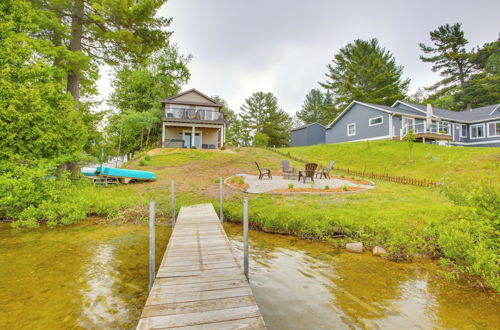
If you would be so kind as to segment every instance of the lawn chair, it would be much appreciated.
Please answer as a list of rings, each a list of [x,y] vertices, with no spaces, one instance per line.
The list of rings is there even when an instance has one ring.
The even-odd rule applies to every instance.
[[[331,160],[326,168],[321,168],[320,170],[316,171],[316,178],[319,174],[321,180],[322,177],[330,179],[330,174],[329,174],[335,162]]]
[[[318,166],[316,163],[307,163],[305,166],[305,171],[299,171],[298,181],[300,182],[300,178],[304,178],[304,183],[306,182],[306,178],[310,178],[314,183],[314,178],[316,170]]]
[[[272,177],[271,170],[268,168],[261,168],[257,162],[255,162],[256,165],[258,169],[259,173],[259,180],[266,176],[270,179],[272,179]]]
[[[287,160],[282,160],[281,163],[282,163],[283,179],[293,179],[296,177],[295,168],[291,167],[290,166],[290,162]]]

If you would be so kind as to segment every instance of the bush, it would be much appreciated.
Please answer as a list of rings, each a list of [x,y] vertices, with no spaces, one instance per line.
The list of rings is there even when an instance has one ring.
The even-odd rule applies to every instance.
[[[75,200],[73,192],[74,186],[89,185],[89,181],[83,181],[76,183],[72,183],[67,172],[57,170],[55,164],[48,161],[40,161],[32,163],[15,163],[11,162],[0,165],[0,184],[3,188],[0,192],[0,205],[6,218],[17,220],[13,226],[38,227],[40,221],[46,221],[48,225],[55,225],[59,223],[77,223],[85,218],[88,205],[84,199]]]
[[[342,188],[343,191],[348,191],[349,189],[350,188],[346,185],[342,186]]]
[[[269,137],[266,134],[262,133],[256,133],[253,139],[253,146],[258,146],[263,147],[268,146],[269,141]]]
[[[486,284],[498,292],[500,291],[500,246],[498,238],[498,232],[500,228],[500,193],[494,186],[487,184],[473,184],[465,187],[446,187],[444,191],[446,195],[458,205],[465,206],[465,210],[460,214],[458,218],[441,224],[436,228],[437,234],[437,242],[443,255],[442,263],[453,267],[457,278],[461,274],[468,274],[484,279],[478,282],[482,285]]]
[[[327,185],[323,188],[326,190],[329,190],[330,189],[329,185]]]
[[[141,159],[139,162],[139,166],[146,166],[147,164],[146,160],[145,159]]]
[[[293,183],[289,183],[288,185],[288,189],[293,189],[294,188],[294,184]]]

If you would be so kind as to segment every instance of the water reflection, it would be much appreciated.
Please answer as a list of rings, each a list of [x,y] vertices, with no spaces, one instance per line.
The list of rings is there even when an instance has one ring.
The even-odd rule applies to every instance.
[[[481,292],[456,282],[447,282],[437,275],[434,264],[428,261],[417,263],[394,263],[370,256],[344,253],[327,244],[303,241],[290,236],[274,235],[251,231],[251,265],[250,269],[251,285],[266,323],[270,329],[359,329],[396,329],[463,328],[500,328],[500,314],[498,297]],[[226,225],[225,227],[238,255],[242,255],[241,230],[239,226]]]

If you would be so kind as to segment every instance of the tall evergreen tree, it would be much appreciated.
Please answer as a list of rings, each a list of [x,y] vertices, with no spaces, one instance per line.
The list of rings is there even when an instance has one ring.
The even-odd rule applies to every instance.
[[[277,98],[272,93],[256,92],[246,99],[244,104],[242,105],[240,115],[242,123],[242,129],[249,132],[252,138],[257,133],[265,133],[269,138],[269,146],[274,146],[279,147],[289,145],[289,131],[291,127],[291,117],[279,107]]]
[[[470,54],[471,62],[478,72],[474,74],[465,82],[460,91],[454,94],[457,109],[464,109],[468,107],[479,107],[498,103],[500,99],[500,38],[495,41],[487,43]]]
[[[440,93],[443,93],[458,86],[464,87],[466,81],[474,69],[470,60],[470,56],[465,47],[468,43],[461,28],[461,24],[457,23],[453,25],[448,24],[440,26],[435,30],[430,32],[430,38],[435,46],[427,46],[421,42],[419,45],[422,51],[430,56],[421,55],[420,59],[424,62],[432,63],[432,72],[438,72],[444,78],[429,89],[437,91],[441,89]]]
[[[334,107],[341,110],[354,100],[389,105],[399,99],[405,98],[404,97],[409,85],[409,79],[403,79],[402,74],[403,68],[397,65],[393,55],[387,50],[380,46],[377,39],[373,39],[366,41],[358,39],[342,48],[334,57],[331,64],[327,65],[328,72],[325,74],[328,80],[319,84],[334,95]]]
[[[118,65],[122,63],[138,62],[145,58],[154,51],[165,45],[171,33],[165,30],[169,25],[172,19],[156,16],[158,10],[167,0],[116,1],[98,0],[32,0],[33,4],[38,8],[46,11],[57,18],[57,24],[46,25],[39,37],[51,40],[53,44],[61,49],[55,64],[67,69],[67,90],[73,97],[78,107],[80,98],[82,84],[97,79],[96,70],[98,64],[106,63],[110,65]]]
[[[308,124],[312,123],[317,122],[323,125],[327,124],[334,119],[333,103],[333,99],[330,93],[323,93],[318,89],[312,89],[307,95],[301,110],[296,113],[296,115],[303,123]]]

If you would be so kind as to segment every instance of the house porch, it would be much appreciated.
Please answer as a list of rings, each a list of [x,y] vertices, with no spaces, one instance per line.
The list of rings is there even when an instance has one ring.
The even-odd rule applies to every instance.
[[[216,149],[221,147],[224,145],[225,133],[225,129],[224,125],[195,124],[177,123],[164,123],[163,128],[162,143],[162,147],[167,148],[192,148],[193,146],[199,149]]]

